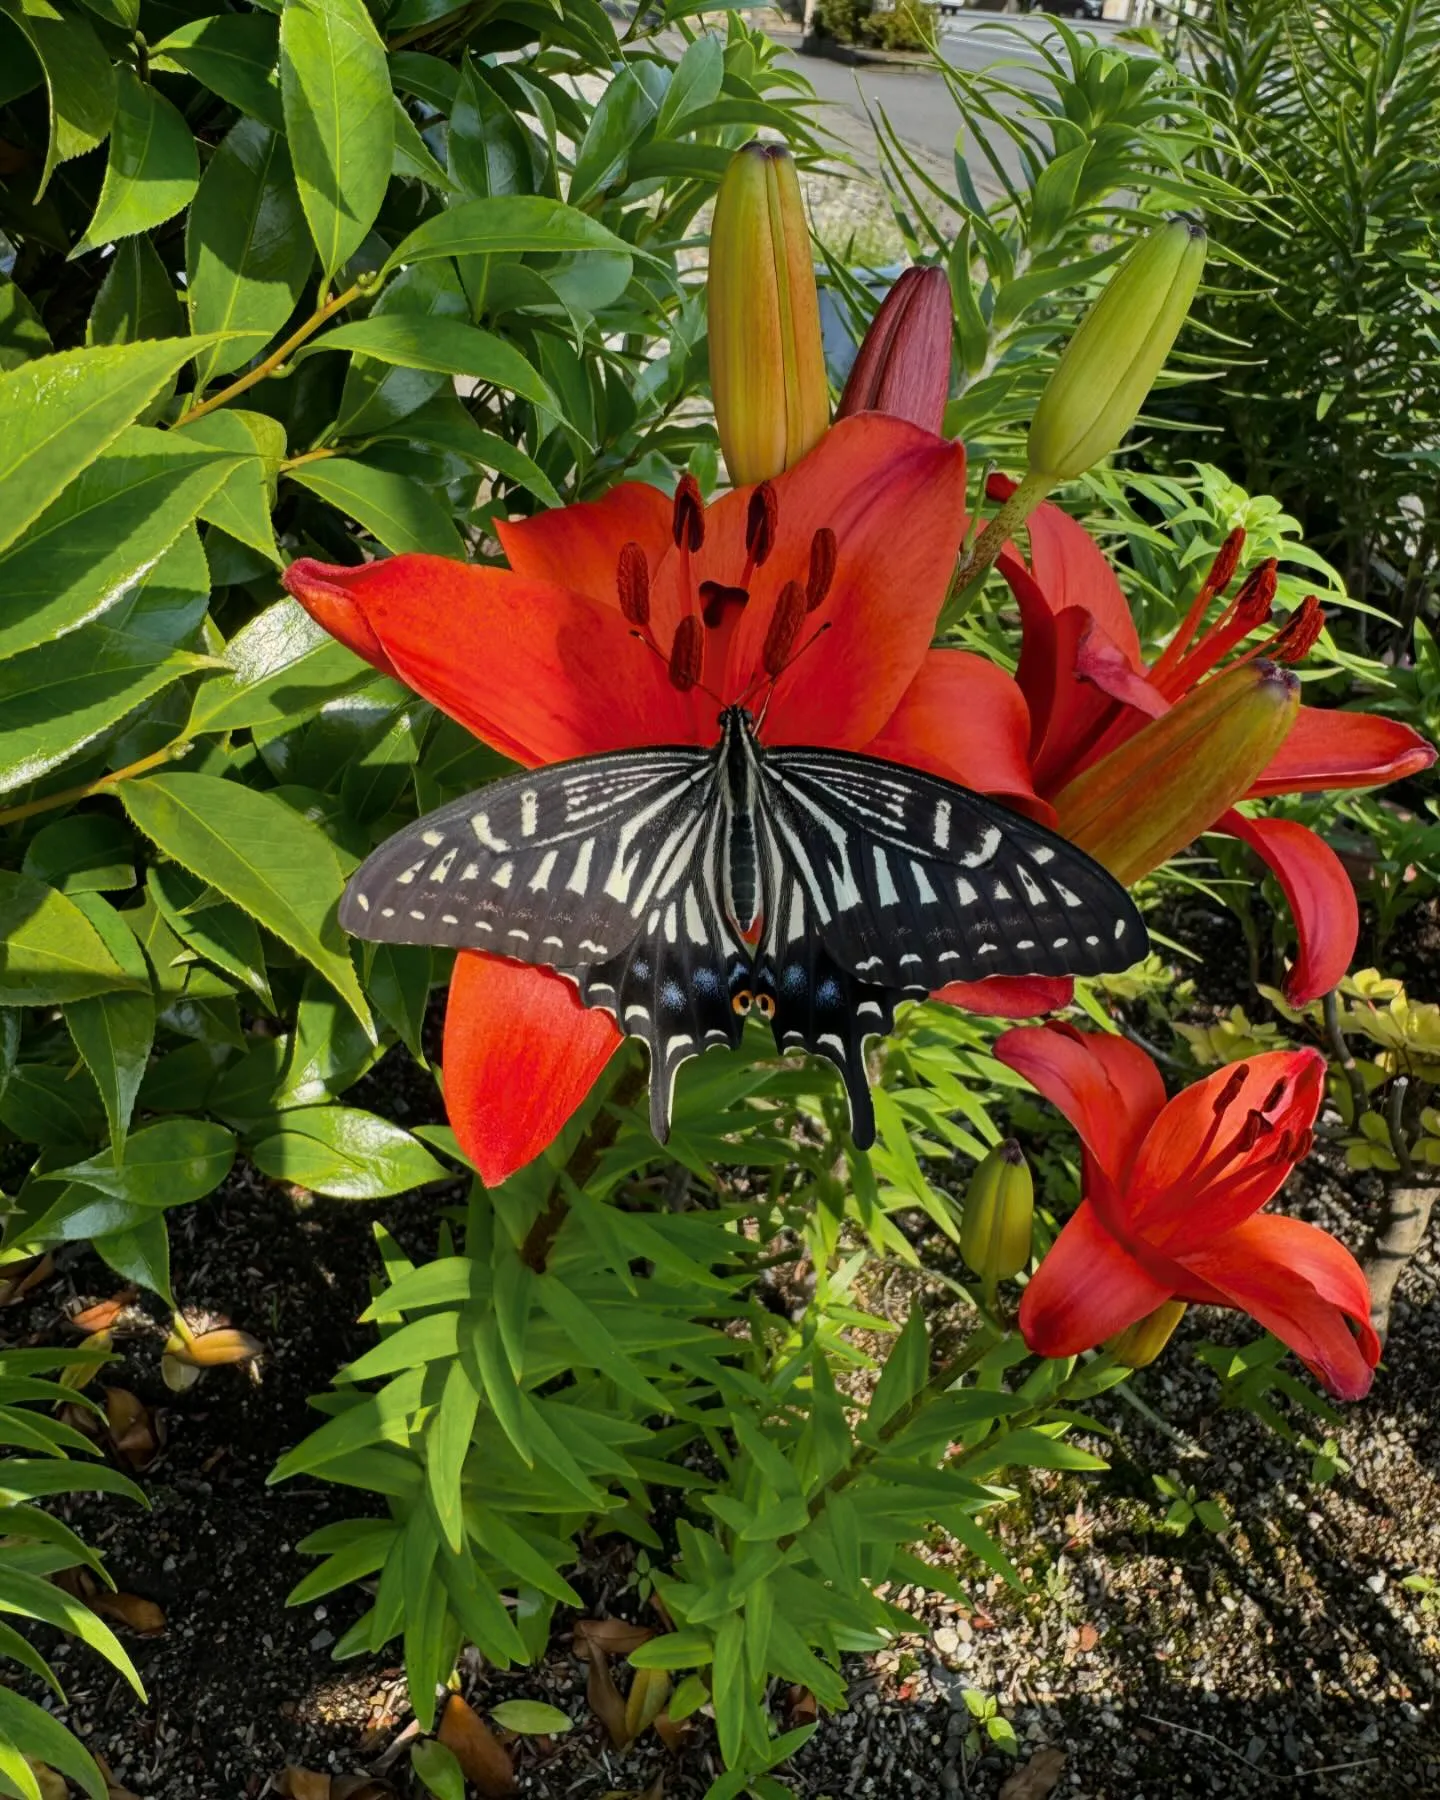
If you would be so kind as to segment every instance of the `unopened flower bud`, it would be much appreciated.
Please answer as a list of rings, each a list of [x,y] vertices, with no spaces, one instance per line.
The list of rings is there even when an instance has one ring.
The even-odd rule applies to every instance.
[[[1148,1315],[1110,1340],[1106,1347],[1113,1361],[1131,1369],[1141,1369],[1154,1362],[1165,1347],[1186,1311],[1186,1302],[1172,1299],[1163,1303]]]
[[[1033,1179],[1021,1148],[1014,1140],[1007,1140],[989,1152],[974,1171],[965,1200],[959,1239],[960,1252],[968,1267],[983,1280],[991,1282],[1014,1277],[1027,1265],[1031,1252],[1033,1209]]]
[[[1031,424],[1027,447],[1030,474],[1052,485],[1077,477],[1111,453],[1134,423],[1170,351],[1195,294],[1206,257],[1206,237],[1200,226],[1176,219],[1154,230],[1132,247],[1066,347],[1045,388]]]
[[[719,437],[732,484],[741,486],[771,478],[797,463],[816,443],[829,423],[829,400],[810,238],[796,173],[788,149],[780,144],[754,141],[735,153],[716,197],[711,236],[708,296],[711,383]]]
[[[837,413],[840,419],[864,410],[901,417],[937,435],[941,430],[950,386],[952,351],[952,302],[948,277],[942,268],[907,268],[892,286],[870,326],[847,381]]]
[[[1296,720],[1300,702],[1298,680],[1272,662],[1260,660],[1231,667],[1199,685],[1162,716],[1151,720],[1120,746],[1078,775],[1055,797],[1058,830],[1102,864],[1127,887],[1212,827],[1249,789],[1273,757]]]

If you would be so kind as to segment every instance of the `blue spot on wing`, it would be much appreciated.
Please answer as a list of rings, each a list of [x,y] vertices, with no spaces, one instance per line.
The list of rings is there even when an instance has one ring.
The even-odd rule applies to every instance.
[[[664,1010],[677,1014],[683,1012],[685,1005],[685,997],[682,987],[673,979],[667,979],[662,983],[659,993],[659,1003]]]

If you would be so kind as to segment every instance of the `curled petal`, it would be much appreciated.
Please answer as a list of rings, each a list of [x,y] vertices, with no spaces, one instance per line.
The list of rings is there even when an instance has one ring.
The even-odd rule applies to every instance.
[[[1108,1034],[1083,1033],[1063,1024],[1009,1030],[998,1039],[993,1051],[1000,1061],[1021,1075],[1057,1107],[1075,1127],[1099,1170],[1118,1186],[1125,1181],[1134,1155],[1165,1103],[1164,1085],[1156,1065],[1136,1044]]]
[[[1087,1198],[1069,1220],[1026,1287],[1019,1310],[1019,1327],[1031,1351],[1050,1358],[1076,1355],[1099,1344],[1143,1318],[1172,1297],[1173,1290],[1129,1254],[1104,1227],[1094,1202]]]
[[[1260,855],[1282,887],[1296,923],[1299,954],[1285,982],[1285,996],[1293,1006],[1303,1006],[1334,988],[1347,971],[1355,951],[1359,924],[1358,907],[1349,877],[1335,852],[1308,827],[1287,819],[1247,818],[1232,808],[1215,828],[1244,840]]]
[[[447,1004],[443,1051],[445,1098],[448,1115],[461,1146],[488,1186],[497,1185],[542,1152],[559,1133],[585,1098],[622,1038],[609,1014],[583,1006],[573,983],[552,972],[466,950],[457,956]]]
[[[762,668],[762,652],[773,612],[786,581],[807,582],[814,532],[827,526],[836,532],[836,567],[826,599],[809,617],[810,629],[825,628],[777,682],[764,733],[768,742],[861,749],[883,729],[926,658],[954,568],[965,523],[965,460],[963,449],[901,419],[865,412],[838,422],[803,461],[772,482],[778,510],[778,544],[757,578],[731,642],[724,694],[739,694]],[[744,500],[735,496],[742,530]]]
[[[1179,1259],[1184,1267],[1287,1344],[1337,1398],[1357,1400],[1368,1392],[1381,1347],[1369,1317],[1369,1296],[1363,1273],[1352,1255],[1337,1240],[1313,1225],[1280,1216],[1255,1216],[1214,1242]]]
[[[941,648],[928,652],[889,720],[864,750],[867,754],[923,770],[960,785],[1013,802],[1019,801],[1028,815],[1049,821],[1050,809],[1035,798],[1028,762],[1030,720],[1024,697],[1013,678],[988,660],[969,652]]]
[[[1137,671],[1143,667],[1138,633],[1123,592],[1107,560],[1085,529],[1055,504],[1046,501],[1031,513],[1026,525],[1030,546],[1029,571],[1052,614],[1074,607],[1092,616]],[[992,479],[989,491],[991,499],[1005,500],[1015,489],[1014,481]],[[1018,559],[1007,553],[998,566],[1009,581]]]
[[[496,530],[512,571],[528,579],[565,586],[610,604],[617,604],[616,578],[619,547],[628,542],[638,543],[652,571],[671,545],[672,499],[648,483],[630,482],[617,485],[600,499],[543,511],[529,518],[496,522]]]
[[[1024,976],[995,976],[973,982],[952,982],[933,993],[931,998],[981,1016],[1008,1018],[1030,1018],[1061,1010],[1072,1002],[1074,987],[1073,979],[1066,977]]]
[[[1165,1105],[1138,1150],[1129,1177],[1133,1225],[1149,1243],[1174,1257],[1233,1228],[1260,1208],[1279,1189],[1304,1151],[1323,1096],[1326,1064],[1317,1050],[1268,1052],[1225,1067],[1183,1090]]]
[[[1402,722],[1367,714],[1302,706],[1289,734],[1250,791],[1252,797],[1293,792],[1377,786],[1422,772],[1434,763],[1437,752],[1424,738]]]
[[[316,621],[341,643],[385,674],[394,677],[397,673],[351,589],[351,581],[358,571],[348,566],[326,565],[308,557],[291,563],[281,577],[282,583]]]

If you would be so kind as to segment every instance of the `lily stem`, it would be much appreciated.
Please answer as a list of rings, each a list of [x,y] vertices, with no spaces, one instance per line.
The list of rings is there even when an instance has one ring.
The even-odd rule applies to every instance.
[[[20,805],[0,810],[0,827],[101,794],[116,785],[184,755],[192,747],[190,741],[182,739],[174,742],[160,750],[88,783],[78,785]]]
[[[1358,1132],[1362,1115],[1368,1110],[1369,1102],[1364,1082],[1341,1025],[1337,993],[1334,988],[1325,994],[1323,1001],[1323,1016],[1332,1051],[1346,1079],[1354,1106],[1354,1127]]]
[[[961,595],[990,568],[1017,527],[1022,524],[1046,496],[1054,484],[1048,477],[1031,472],[1026,475],[984,528],[953,582],[952,591]]]
[[[176,420],[176,427],[181,427],[224,406],[271,375],[286,362],[288,358],[338,312],[363,296],[373,294],[379,285],[373,281],[357,283],[324,303],[275,350],[252,369],[216,394],[192,407]]]
[[[520,1250],[520,1259],[537,1274],[544,1274],[551,1250],[571,1207],[564,1191],[565,1177],[577,1187],[583,1188],[618,1134],[622,1114],[640,1097],[646,1086],[646,1068],[634,1064],[618,1078],[592,1122],[573,1150],[561,1178],[557,1176],[546,1203],[528,1230]]]

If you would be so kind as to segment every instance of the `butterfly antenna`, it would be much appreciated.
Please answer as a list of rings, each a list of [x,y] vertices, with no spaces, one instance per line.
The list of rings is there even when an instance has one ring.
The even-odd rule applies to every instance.
[[[817,627],[806,640],[784,658],[772,672],[768,667],[761,669],[752,680],[738,704],[744,704],[747,697],[760,683],[768,680],[769,688],[756,721],[755,729],[758,734],[764,723],[775,694],[778,681],[831,627],[832,621],[826,621]]]

